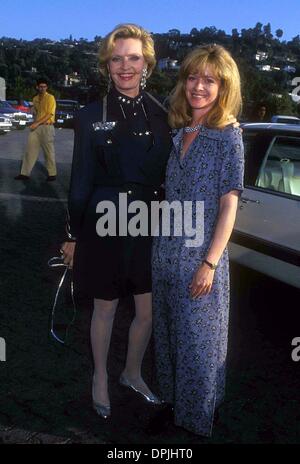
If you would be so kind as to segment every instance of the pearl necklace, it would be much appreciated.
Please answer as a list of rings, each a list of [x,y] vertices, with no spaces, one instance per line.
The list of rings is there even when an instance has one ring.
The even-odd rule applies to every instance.
[[[202,126],[202,124],[197,124],[196,126],[192,127],[186,126],[188,127],[184,127],[184,132],[187,133],[192,133],[198,131]]]

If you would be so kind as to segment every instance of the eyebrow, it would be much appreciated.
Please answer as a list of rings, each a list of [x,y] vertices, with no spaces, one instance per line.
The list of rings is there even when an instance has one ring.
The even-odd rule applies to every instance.
[[[189,76],[197,77],[197,76],[206,78],[210,78],[215,80],[219,80],[219,78],[215,76],[211,75],[205,75],[197,73],[189,73],[188,77]]]
[[[143,55],[137,52],[135,53],[128,54],[124,55],[120,55],[112,53],[114,54],[110,55],[116,57],[121,57],[126,56],[124,57],[130,56],[128,57],[133,56],[143,56]]]

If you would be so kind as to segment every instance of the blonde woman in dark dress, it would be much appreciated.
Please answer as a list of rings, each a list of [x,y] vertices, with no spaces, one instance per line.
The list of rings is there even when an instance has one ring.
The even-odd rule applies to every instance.
[[[105,38],[100,51],[100,71],[111,81],[111,88],[104,100],[90,104],[79,111],[75,126],[74,152],[69,199],[69,224],[70,240],[62,247],[66,263],[73,265],[75,284],[95,300],[91,326],[91,341],[94,360],[94,372],[92,386],[93,405],[98,414],[105,418],[110,416],[111,408],[106,365],[115,313],[120,298],[133,294],[135,303],[135,316],[130,327],[126,363],[119,382],[143,396],[150,403],[157,405],[160,401],[143,380],[141,373],[142,360],[151,335],[152,320],[151,281],[151,236],[111,236],[99,237],[95,227],[100,216],[95,210],[100,201],[110,200],[116,207],[118,217],[119,213],[118,198],[120,193],[126,193],[128,204],[140,199],[148,204],[158,196],[158,190],[163,181],[171,140],[166,111],[158,101],[142,89],[156,62],[152,38],[148,32],[136,25],[125,24],[117,27]]]

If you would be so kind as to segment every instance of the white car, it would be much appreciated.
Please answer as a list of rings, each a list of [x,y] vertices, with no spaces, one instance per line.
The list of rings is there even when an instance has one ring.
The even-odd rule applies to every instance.
[[[272,115],[271,122],[274,123],[293,124],[300,125],[300,118],[294,116],[282,115],[274,115],[273,117]]]
[[[4,134],[8,132],[12,129],[12,123],[10,119],[4,116],[0,115],[0,134]]]
[[[249,123],[242,125],[245,148],[245,188],[240,198],[235,227],[229,243],[230,258],[234,261],[296,287],[300,289],[300,125],[293,125],[269,123]]]
[[[0,103],[0,115],[10,119],[14,128],[19,129],[24,129],[25,127],[33,122],[33,118],[32,114],[27,113],[20,111],[19,111],[14,108],[6,101],[1,100]]]
[[[16,111],[13,116],[12,121],[14,126],[19,129],[22,129],[29,125],[33,123],[33,115],[29,113],[20,112]]]

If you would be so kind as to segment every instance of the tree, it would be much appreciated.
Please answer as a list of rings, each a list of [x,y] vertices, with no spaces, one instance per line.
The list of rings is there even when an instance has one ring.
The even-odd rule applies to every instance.
[[[169,35],[172,36],[179,36],[181,35],[180,30],[173,28],[175,29],[170,29],[168,32]]]
[[[15,78],[14,90],[15,98],[21,99],[24,98],[25,83],[23,78],[21,76],[17,76],[16,80]]]
[[[271,27],[270,23],[267,23],[263,28],[264,35],[267,40],[271,40],[273,37],[272,33],[271,32]]]
[[[258,22],[253,30],[254,34],[255,37],[259,37],[259,36],[263,35],[263,31],[262,30],[263,24]]]
[[[238,29],[234,28],[233,30],[232,28],[232,38],[235,40],[239,38],[239,34]]]
[[[283,35],[283,30],[281,29],[277,29],[275,33],[277,38],[280,39]]]
[[[164,97],[168,96],[171,91],[175,86],[176,77],[175,75],[171,76],[171,74],[166,73],[155,70],[149,79],[147,86],[151,93],[151,91],[155,93]]]

